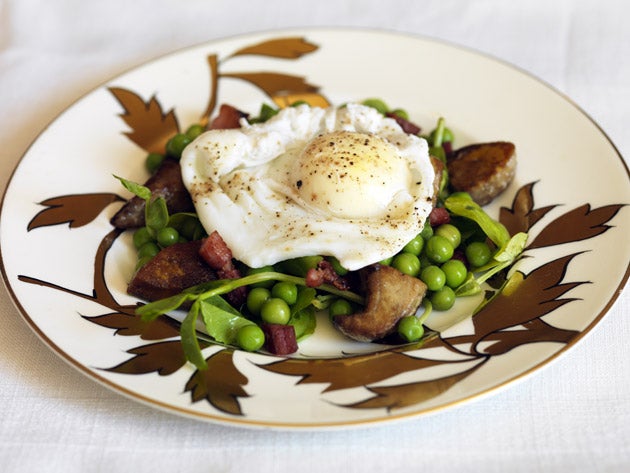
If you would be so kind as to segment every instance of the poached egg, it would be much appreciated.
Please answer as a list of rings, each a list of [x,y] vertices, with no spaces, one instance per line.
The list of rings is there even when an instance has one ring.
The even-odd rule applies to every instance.
[[[430,160],[427,142],[420,137],[405,133],[394,119],[385,117],[373,108],[352,103],[339,108],[322,108],[305,105],[286,108],[264,123],[250,124],[244,119],[239,129],[206,131],[188,145],[182,154],[181,163],[183,181],[191,195],[199,218],[207,232],[218,231],[236,258],[253,269],[300,256],[318,255],[335,256],[347,270],[356,270],[394,255],[421,231],[433,205],[435,172]]]

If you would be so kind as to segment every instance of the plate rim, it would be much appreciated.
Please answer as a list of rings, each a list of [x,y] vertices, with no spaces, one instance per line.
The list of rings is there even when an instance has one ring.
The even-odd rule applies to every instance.
[[[327,421],[323,424],[312,422],[261,421],[246,418],[228,417],[194,411],[156,399],[152,399],[101,376],[63,350],[36,324],[18,298],[9,279],[3,256],[3,247],[0,243],[0,270],[4,284],[12,303],[26,323],[42,342],[68,364],[94,381],[123,396],[150,407],[197,420],[203,420],[228,426],[288,430],[332,430],[388,424],[433,414],[484,398],[526,379],[534,373],[554,362],[585,339],[610,311],[624,291],[630,277],[630,260],[626,265],[624,274],[607,302],[600,311],[577,336],[551,355],[526,370],[511,376],[502,382],[450,402],[414,411],[397,414],[393,413],[365,419],[334,421]],[[107,83],[150,64],[192,49],[235,40],[276,35],[298,34],[306,37],[310,34],[323,34],[332,32],[346,34],[375,34],[407,40],[417,40],[445,46],[493,61],[534,80],[559,97],[590,122],[611,148],[625,171],[627,182],[630,182],[630,171],[628,164],[611,138],[597,121],[573,99],[545,80],[513,63],[489,53],[455,42],[425,35],[373,27],[356,27],[332,26],[326,27],[283,28],[245,32],[211,39],[172,50],[137,63],[101,81],[66,105],[36,134],[17,161],[8,178],[0,200],[0,224],[3,217],[6,197],[12,187],[16,172],[33,147],[50,128],[57,121],[86,97],[104,87]]]

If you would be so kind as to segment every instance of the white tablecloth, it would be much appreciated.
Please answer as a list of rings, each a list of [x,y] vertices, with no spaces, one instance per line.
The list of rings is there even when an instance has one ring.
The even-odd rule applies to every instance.
[[[106,389],[63,362],[35,336],[14,307],[5,288],[0,296],[0,472],[210,471],[214,472],[331,471],[357,472],[412,471],[494,472],[515,471],[556,471],[613,472],[630,471],[630,292],[626,289],[596,329],[570,351],[534,375],[491,396],[433,415],[386,426],[328,432],[290,432],[251,430],[213,425],[154,410]],[[369,27],[439,38],[494,55],[527,70],[568,95],[606,131],[623,156],[630,157],[630,4],[624,0],[430,1],[392,0],[340,0],[330,1],[270,0],[244,3],[231,0],[107,0],[0,0],[0,182],[4,191],[12,171],[31,142],[61,112],[92,88],[140,63],[190,45],[237,34],[288,27],[317,26]]]

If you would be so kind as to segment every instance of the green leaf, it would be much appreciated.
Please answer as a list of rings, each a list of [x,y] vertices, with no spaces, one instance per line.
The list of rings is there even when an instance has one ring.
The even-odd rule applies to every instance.
[[[295,331],[297,342],[314,333],[316,326],[315,306],[311,305],[293,314],[290,319],[289,324],[293,326]]]
[[[295,303],[292,307],[292,311],[291,315],[300,311],[301,311],[311,305],[317,294],[317,292],[314,288],[308,287],[299,287],[297,299]]]
[[[499,248],[501,249],[492,257],[497,261],[501,262],[512,261],[516,259],[523,251],[528,239],[528,233],[519,232],[512,237],[503,248]]]
[[[481,292],[481,286],[472,273],[469,273],[465,282],[458,287],[455,291],[456,296],[459,297],[470,296],[475,295]]]
[[[152,302],[139,307],[135,310],[136,314],[141,316],[144,321],[151,321],[162,315],[179,308],[186,301],[193,298],[192,294],[185,293],[181,293],[170,297]]]
[[[444,137],[445,125],[445,121],[441,116],[438,120],[436,129],[434,130],[432,144],[433,147],[442,147]]]
[[[169,214],[167,208],[166,200],[160,196],[152,201],[148,202],[145,208],[145,215],[146,225],[149,230],[156,232],[166,227],[169,221]]]
[[[506,228],[499,222],[491,218],[478,204],[466,197],[454,195],[447,198],[444,203],[445,207],[453,214],[475,221],[481,228],[488,237],[497,247],[501,248],[509,242],[510,236]]]
[[[218,280],[213,280],[198,284],[199,285],[192,286],[183,290],[183,293],[189,294],[191,297],[191,299],[213,290],[221,288],[227,281],[233,281],[220,279]]]
[[[316,291],[314,288],[306,287],[299,287],[297,302],[292,306],[291,317],[289,321],[289,324],[294,326],[296,337],[298,341],[311,334],[314,333],[316,326],[315,307],[313,305],[316,295]]]
[[[252,325],[255,323],[241,315],[221,297],[214,296],[204,300],[200,304],[202,317],[208,334],[218,342],[226,344],[234,344],[239,329],[246,325]]]
[[[224,311],[233,314],[231,315],[242,317],[242,314],[222,297],[217,295],[207,299],[205,302],[207,302],[215,306]]]
[[[199,304],[195,302],[185,318],[182,322],[180,329],[182,347],[187,360],[194,364],[199,370],[203,370],[207,369],[207,364],[202,354],[196,332],[196,325],[200,309]]]
[[[151,193],[150,189],[144,186],[128,180],[124,178],[114,175],[114,177],[120,181],[124,187],[135,195],[147,201],[151,198]]]

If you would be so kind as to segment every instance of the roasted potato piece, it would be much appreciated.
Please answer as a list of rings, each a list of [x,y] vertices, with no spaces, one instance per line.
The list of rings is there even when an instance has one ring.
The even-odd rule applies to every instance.
[[[419,306],[426,292],[426,286],[420,279],[405,275],[393,267],[377,264],[365,269],[366,297],[367,303],[363,312],[350,315],[335,316],[334,322],[341,332],[353,339],[365,342],[381,339],[394,331],[399,320],[403,317],[414,314]]]
[[[155,173],[146,181],[145,186],[151,190],[153,197],[161,196],[165,198],[169,213],[173,213],[193,211],[194,207],[189,194],[182,181],[180,166],[178,161],[167,157]],[[111,220],[112,225],[121,229],[125,229],[141,227],[145,225],[145,201],[135,195],[115,214]]]
[[[199,249],[202,241],[190,241],[192,242],[179,243],[163,249],[154,257],[138,270],[129,284],[127,290],[129,294],[147,301],[153,301],[172,296],[182,292],[186,288],[212,280],[216,279],[216,273],[199,257]]]
[[[475,202],[481,205],[486,205],[504,190],[514,178],[516,166],[516,156],[514,143],[506,142],[491,142],[470,145],[457,150],[452,158],[448,160],[447,167],[451,186],[456,191],[464,191],[469,193]]]

